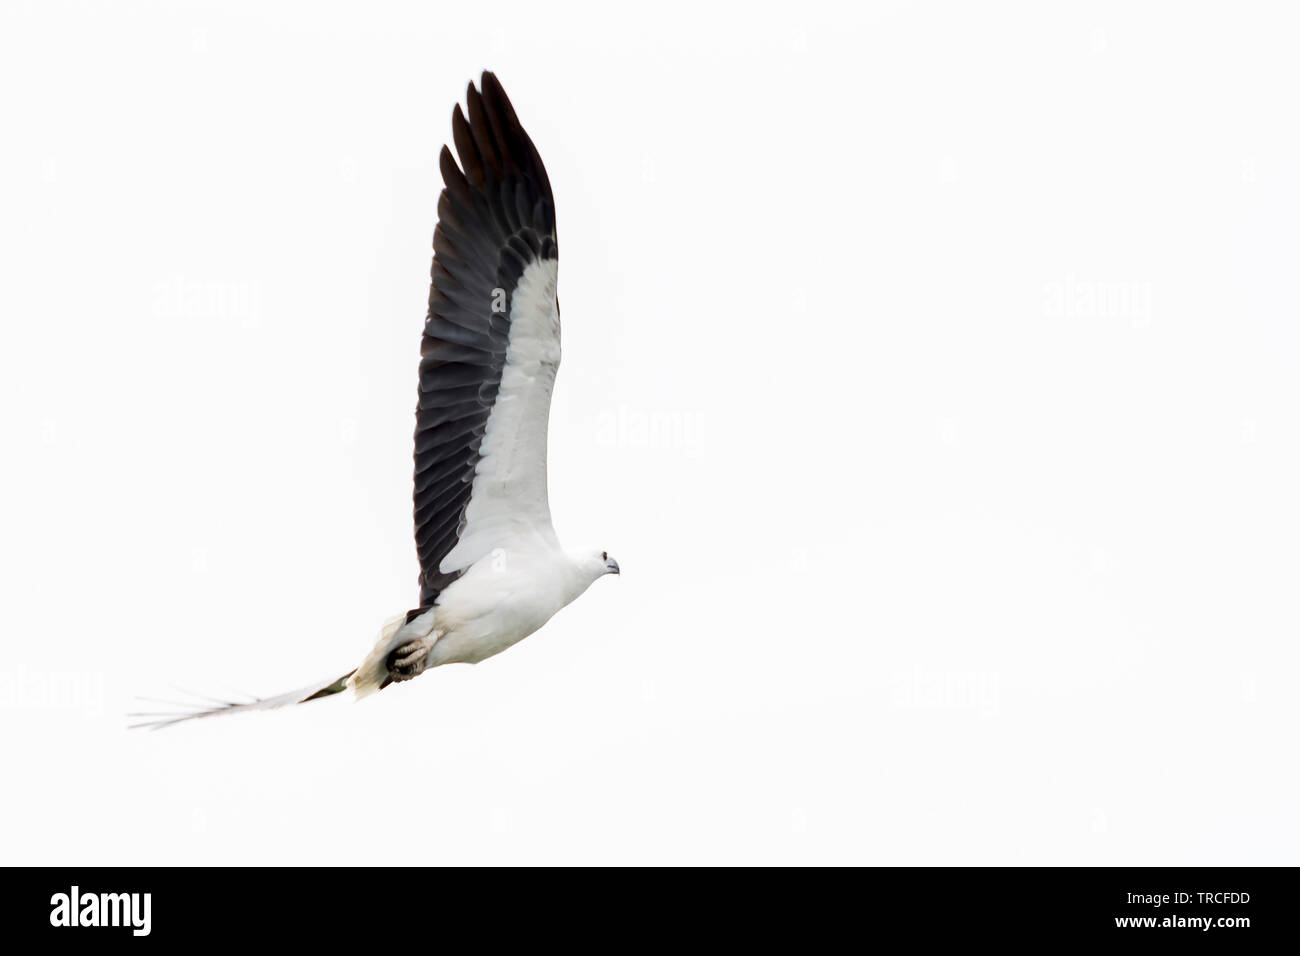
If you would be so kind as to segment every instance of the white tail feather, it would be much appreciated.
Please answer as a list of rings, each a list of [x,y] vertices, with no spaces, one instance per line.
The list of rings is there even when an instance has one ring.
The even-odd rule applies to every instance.
[[[405,635],[399,639],[399,634],[404,634],[405,614],[388,620],[384,625],[372,649],[362,663],[351,676],[348,681],[348,685],[353,691],[357,700],[361,699],[377,691],[382,687],[388,676],[387,660],[390,653],[408,639]]]
[[[166,712],[135,712],[126,716],[142,720],[128,726],[135,728],[159,729],[188,720],[249,711],[274,709],[334,695],[350,688],[358,700],[381,688],[388,676],[387,659],[390,652],[407,641],[423,635],[413,635],[404,630],[405,614],[386,621],[372,649],[359,668],[343,676],[318,682],[275,696],[264,698],[250,697],[249,701],[225,701],[186,691],[180,692],[193,700],[180,701],[145,698],[138,699],[178,709]],[[427,614],[410,623],[432,623]]]
[[[179,708],[170,712],[142,712],[128,713],[128,717],[144,719],[128,726],[132,729],[145,728],[156,730],[188,720],[249,711],[274,709],[337,693],[345,688],[346,676],[318,682],[311,685],[268,698],[252,698],[247,702],[224,701],[183,691],[195,700],[189,702],[144,698],[137,699]]]

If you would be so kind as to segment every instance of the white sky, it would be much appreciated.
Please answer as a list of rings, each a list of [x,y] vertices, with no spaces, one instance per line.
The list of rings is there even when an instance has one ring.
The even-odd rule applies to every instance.
[[[1242,7],[823,4],[564,8],[549,4],[5,3],[0,9],[0,252],[5,342],[0,351],[0,565],[5,643],[0,669],[3,862],[59,864],[398,863],[1295,863],[1300,447],[1300,166],[1294,21]],[[150,734],[123,731],[132,696],[186,688],[274,693],[354,667],[384,621],[417,599],[410,498],[412,413],[442,146],[453,105],[484,66],[496,70],[545,159],[558,201],[565,354],[551,420],[551,507],[565,543],[607,548],[623,566],[529,640],[481,666],[443,668],[357,706],[343,700]]]

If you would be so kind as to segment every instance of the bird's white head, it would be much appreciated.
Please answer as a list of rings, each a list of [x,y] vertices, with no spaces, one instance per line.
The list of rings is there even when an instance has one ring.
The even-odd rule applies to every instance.
[[[591,583],[605,574],[620,574],[620,569],[617,561],[605,551],[585,550],[572,555],[572,559],[587,584]]]

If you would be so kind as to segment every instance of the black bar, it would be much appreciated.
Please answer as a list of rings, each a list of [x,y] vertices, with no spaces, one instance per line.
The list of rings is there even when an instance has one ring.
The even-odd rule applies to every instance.
[[[669,940],[684,933],[705,934],[719,941],[774,941],[781,932],[824,943],[848,931],[854,944],[902,937],[919,941],[1166,942],[1182,945],[1205,939],[1234,948],[1259,942],[1286,943],[1296,938],[1295,870],[1287,868],[937,868],[557,870],[519,869],[42,868],[9,870],[19,890],[2,897],[5,926],[37,931],[53,942],[70,935],[90,944],[112,935],[141,946],[152,940],[247,946],[269,927],[297,948],[405,940],[424,945],[447,942],[452,927],[474,928],[497,941],[505,933],[538,934],[533,942],[598,941],[608,925],[622,926],[624,941]],[[74,885],[83,915],[118,913],[118,926],[68,926]],[[149,894],[147,935],[144,931],[143,894]],[[129,902],[116,894],[141,894]]]

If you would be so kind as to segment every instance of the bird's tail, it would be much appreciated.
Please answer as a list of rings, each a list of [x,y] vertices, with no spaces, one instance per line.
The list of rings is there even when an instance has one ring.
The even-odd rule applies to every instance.
[[[358,699],[386,686],[388,677],[386,662],[388,652],[392,649],[395,636],[405,621],[405,616],[399,616],[386,622],[373,649],[361,666],[337,678],[319,682],[282,694],[265,698],[251,697],[246,701],[227,701],[187,692],[181,692],[192,699],[188,702],[153,698],[137,698],[150,703],[178,709],[166,712],[153,711],[129,713],[127,717],[139,719],[130,728],[146,728],[155,730],[193,719],[258,710],[269,710],[322,699],[352,689]]]
[[[186,692],[193,700],[188,702],[150,698],[137,698],[148,702],[180,708],[170,712],[154,711],[129,713],[127,717],[143,719],[128,726],[132,729],[146,728],[155,730],[193,719],[257,710],[268,710],[311,701],[334,695],[347,689],[349,679],[354,672],[350,672],[337,679],[321,682],[271,697],[262,698],[252,697],[246,701],[226,701]]]
[[[386,687],[391,681],[388,666],[389,654],[404,640],[397,635],[408,621],[409,614],[393,618],[386,622],[372,649],[360,666],[348,677],[348,683],[358,700]]]

